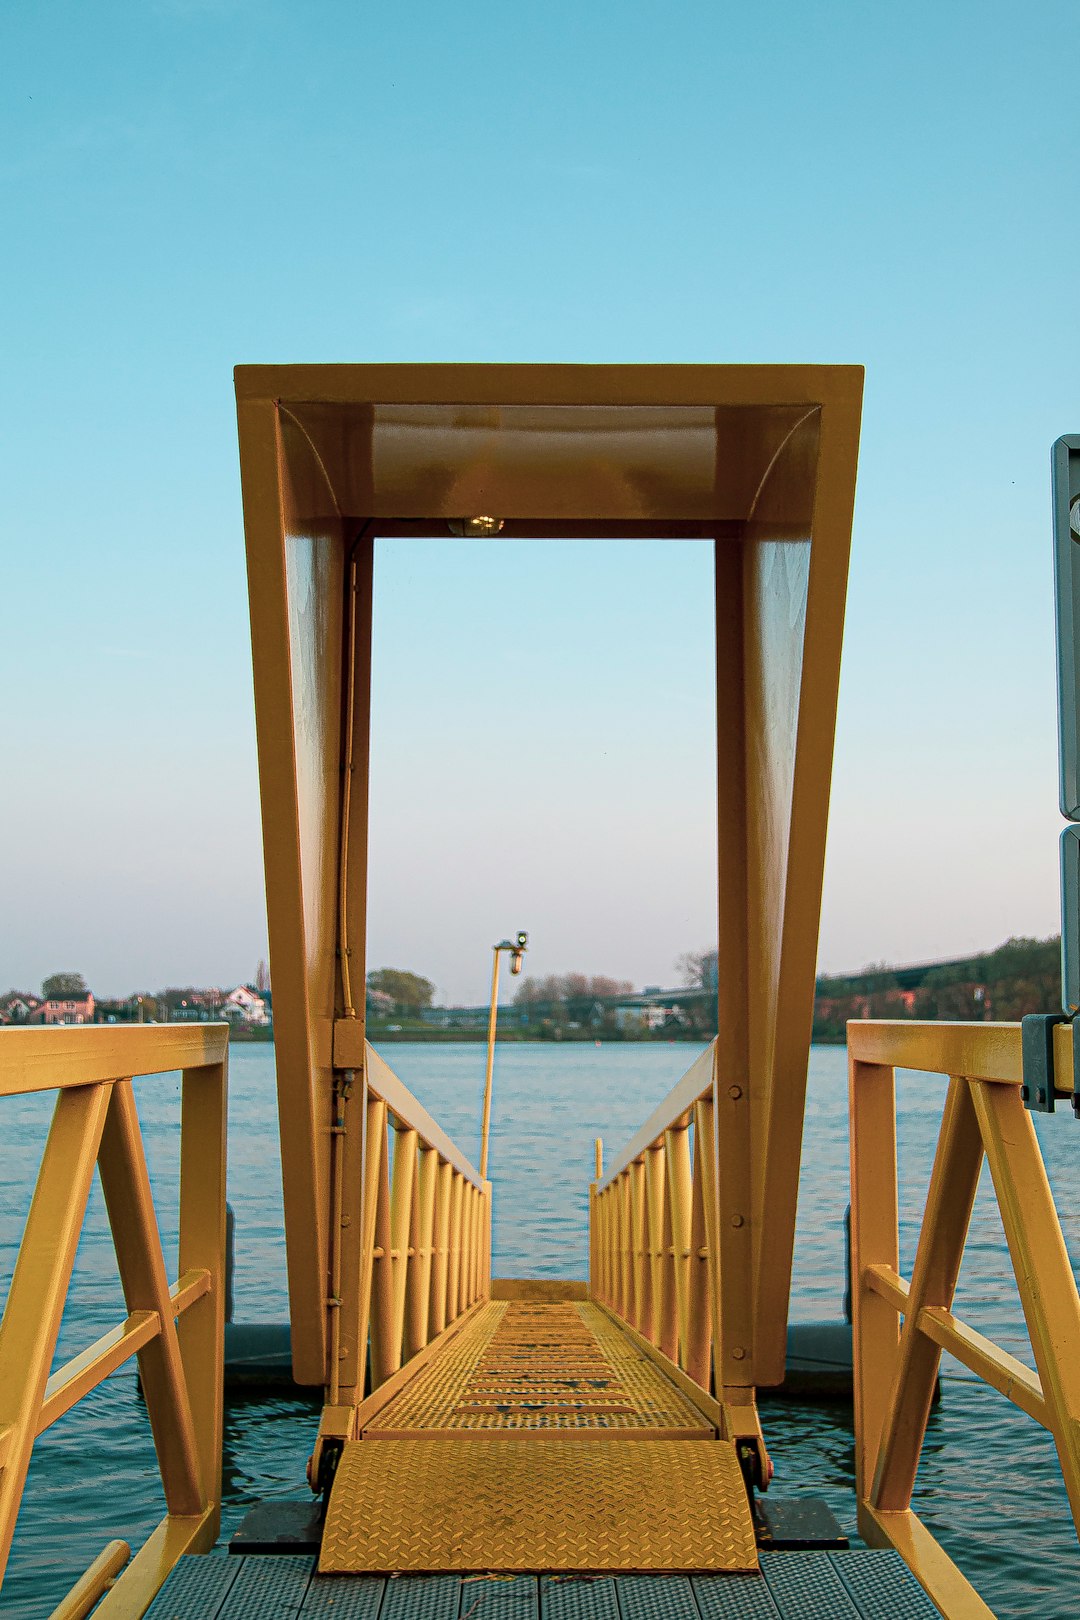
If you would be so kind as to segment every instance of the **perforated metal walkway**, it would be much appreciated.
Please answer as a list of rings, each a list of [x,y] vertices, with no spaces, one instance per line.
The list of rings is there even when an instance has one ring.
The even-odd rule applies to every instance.
[[[759,1574],[738,1576],[509,1577],[406,1576],[390,1580],[373,1576],[319,1577],[312,1558],[274,1555],[254,1557],[214,1555],[182,1558],[149,1611],[147,1620],[940,1620],[937,1612],[895,1552],[857,1549],[843,1552],[762,1553]]]
[[[525,1435],[551,1431],[678,1439],[711,1438],[715,1432],[706,1418],[597,1306],[586,1302],[547,1303],[491,1301],[364,1429],[366,1439],[494,1432]]]

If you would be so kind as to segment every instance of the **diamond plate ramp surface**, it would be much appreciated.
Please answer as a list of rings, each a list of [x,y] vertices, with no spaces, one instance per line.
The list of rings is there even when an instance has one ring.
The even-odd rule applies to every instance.
[[[326,1519],[319,1568],[329,1574],[455,1571],[526,1572],[755,1571],[758,1566],[754,1532],[741,1472],[732,1447],[720,1441],[642,1440],[631,1446],[601,1446],[567,1436],[535,1437],[526,1447],[508,1436],[462,1439],[414,1439],[346,1444],[337,1471]]]

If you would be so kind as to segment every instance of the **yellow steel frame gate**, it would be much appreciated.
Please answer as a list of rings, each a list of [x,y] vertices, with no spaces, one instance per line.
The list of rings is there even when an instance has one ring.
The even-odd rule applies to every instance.
[[[862,386],[862,368],[801,366],[387,366],[239,367],[236,378],[254,664],[295,1378],[328,1391],[313,1477],[323,1481],[330,1452],[356,1434],[356,1407],[393,1365],[366,1327],[386,1289],[387,1258],[365,1259],[375,1205],[369,1124],[381,1094],[364,1034],[372,571],[375,539],[460,533],[476,522],[504,537],[693,538],[711,546],[715,558],[718,842],[719,1035],[694,1107],[711,1117],[715,1147],[703,1168],[718,1226],[710,1285],[716,1385],[764,1480],[768,1468],[754,1410],[756,1387],[782,1382],[801,1132]],[[488,1226],[487,1184],[458,1162],[456,1172]],[[652,1182],[661,1159],[645,1153]],[[393,1333],[402,1331],[399,1289]]]
[[[295,1377],[336,1392],[324,1433],[341,1433],[344,1406],[362,1397],[365,1276],[355,1246],[365,1218],[363,1136],[373,1079],[363,1028],[372,559],[377,536],[437,535],[487,513],[503,537],[693,537],[713,548],[716,572],[720,1027],[710,1094],[715,1113],[724,1310],[716,1345],[724,1383],[752,1403],[754,1388],[783,1380],[789,1279],[862,383],[862,368],[801,366],[388,366],[239,367],[236,379],[252,625]]]
[[[111,1542],[57,1610],[53,1620],[79,1620],[101,1598],[95,1614],[103,1620],[123,1620],[143,1614],[180,1555],[212,1548],[220,1525],[224,1303],[227,1026],[11,1029],[0,1032],[0,1099],[45,1090],[59,1093],[0,1326],[0,1580],[6,1564],[35,1439],[110,1375],[136,1355],[166,1503],[167,1515],[132,1560],[127,1543]],[[128,1315],[126,1320],[55,1371],[51,1369],[95,1167],[100,1173]],[[178,1280],[168,1281],[136,1107],[132,1077],[182,1070]]]
[[[941,1353],[946,1351],[1050,1432],[1054,1439],[1075,1524],[1080,1535],[1080,1299],[1032,1120],[1022,1102],[1021,1025],[857,1022],[849,1025],[853,1303],[857,1485],[860,1532],[871,1545],[896,1547],[945,1615],[980,1620],[992,1614],[913,1511],[911,1501]],[[953,1299],[984,1155],[989,1168],[1038,1373],[953,1315]],[[911,1280],[899,1275],[895,1072],[896,1067],[950,1076]],[[1055,1030],[1056,1092],[1072,1095],[1072,1027]]]

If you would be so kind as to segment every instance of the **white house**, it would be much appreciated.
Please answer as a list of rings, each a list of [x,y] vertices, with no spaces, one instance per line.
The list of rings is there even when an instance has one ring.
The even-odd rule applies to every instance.
[[[226,997],[221,1008],[222,1015],[231,1022],[250,1025],[265,1025],[270,1022],[266,999],[261,993],[247,986],[241,985],[231,991]]]

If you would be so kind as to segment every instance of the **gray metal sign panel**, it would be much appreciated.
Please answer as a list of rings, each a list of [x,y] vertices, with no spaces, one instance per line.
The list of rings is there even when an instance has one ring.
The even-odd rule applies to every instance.
[[[1062,964],[1062,1006],[1073,1013],[1080,1008],[1080,826],[1074,824],[1066,827],[1062,833],[1060,843],[1061,871]]]
[[[1052,451],[1056,618],[1057,627],[1060,797],[1061,813],[1070,820],[1080,820],[1080,436],[1070,435],[1057,439]]]

